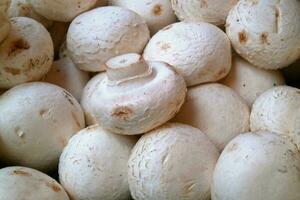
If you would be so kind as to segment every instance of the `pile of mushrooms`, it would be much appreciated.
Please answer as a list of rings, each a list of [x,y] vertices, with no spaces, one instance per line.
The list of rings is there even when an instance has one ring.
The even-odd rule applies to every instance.
[[[210,200],[300,200],[300,0],[74,0],[0,0],[0,200]]]

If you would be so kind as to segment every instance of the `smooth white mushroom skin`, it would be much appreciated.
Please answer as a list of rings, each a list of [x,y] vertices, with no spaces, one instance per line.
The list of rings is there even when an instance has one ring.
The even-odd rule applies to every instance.
[[[172,6],[177,16],[181,21],[185,20],[194,21],[199,21],[211,23],[218,26],[220,25],[224,25],[228,14],[230,10],[238,1],[239,0],[171,0]]]
[[[238,4],[231,10],[227,19],[226,32],[230,39],[233,46],[237,53],[254,65],[260,68],[267,69],[277,69],[285,67],[296,61],[300,56],[300,5],[300,1],[296,0],[262,0],[256,1],[244,0],[240,0]]]
[[[154,34],[161,29],[168,25],[176,22],[178,20],[173,12],[170,0],[138,0],[140,1],[132,0],[109,0],[109,5],[124,7],[134,11],[135,12],[145,19],[152,35]]]
[[[287,135],[291,137],[300,149],[300,90],[289,86],[279,86],[270,89],[257,98],[257,99],[253,105],[251,113],[250,122],[251,131],[268,131],[276,133],[282,135]]]
[[[0,0],[0,12],[6,13],[8,8],[9,8],[11,1],[12,0]]]
[[[79,102],[84,88],[86,84],[89,80],[89,74],[86,72],[79,70],[74,64],[71,60],[71,59],[67,57],[54,61],[54,62],[51,69],[47,74],[43,80],[43,81],[51,83],[59,86],[65,89],[71,93]]]
[[[70,200],[67,194],[59,183],[49,176],[45,174],[34,169],[22,167],[9,167],[0,169],[0,200],[61,200]]]
[[[11,27],[9,19],[6,15],[6,14],[0,11],[0,44],[8,35]]]
[[[240,57],[234,55],[233,61],[232,68],[230,72],[226,78],[221,81],[222,84],[226,85],[231,88],[239,94],[247,103],[250,108],[254,102],[262,93],[271,88],[275,86],[284,85],[285,81],[283,76],[281,72],[277,70],[269,70],[259,69]]]
[[[128,9],[119,7],[108,6],[95,9],[78,16],[71,24],[67,36],[67,47],[70,57],[79,69],[87,71],[105,71],[105,63],[111,58],[122,54],[131,53],[141,53],[143,50],[150,37],[148,28],[144,20],[139,15]],[[100,19],[106,19],[104,20],[98,20]]]
[[[78,15],[93,8],[97,2],[97,0],[65,0],[61,1],[49,0],[28,0],[32,5],[33,6],[35,11],[46,18],[50,20],[64,22],[70,22]]]
[[[299,152],[294,144],[286,138],[281,137],[275,134],[267,132],[260,132],[258,133],[250,133],[242,134],[234,139],[226,146],[219,159],[214,172],[211,195],[213,200],[296,200],[300,199],[300,178],[300,156]]]
[[[22,84],[15,87],[2,94],[0,100],[0,106],[1,110],[0,115],[0,159],[6,163],[30,167],[44,171],[52,171],[57,165],[60,154],[71,136],[80,130],[85,127],[84,119],[84,115],[79,104],[71,94],[59,87],[48,83],[36,82]]]
[[[230,88],[220,84],[213,83],[211,84],[206,84],[188,89],[186,101],[183,105],[180,111],[173,120],[174,121],[188,124],[198,128],[206,134],[217,147],[221,151],[230,140],[241,133],[249,131],[249,122],[250,112],[246,102]]]
[[[179,22],[166,27],[153,36],[147,45],[144,52],[144,56],[146,61],[160,61],[165,62],[176,68],[174,69],[183,76],[188,86],[191,86],[208,82],[213,82],[225,77],[231,69],[231,48],[229,39],[222,30],[215,26],[207,23],[199,22],[200,23],[192,22]]]
[[[0,88],[10,88],[16,85],[27,82],[40,80],[50,69],[53,61],[53,44],[50,35],[43,25],[30,18],[23,17],[10,18],[11,25],[11,29],[9,35],[0,45]]]
[[[197,129],[187,125],[176,123],[171,123],[154,130],[142,136],[132,151],[128,164],[128,179],[132,197],[139,200],[151,200],[155,199],[164,200],[170,199],[175,200],[206,200],[210,199],[210,186],[215,165],[219,156],[218,150],[211,142],[206,135]]]
[[[186,85],[182,77],[174,71],[172,67],[162,62],[152,62],[146,63],[140,55],[136,54],[127,54],[113,58],[107,62],[107,70],[106,75],[102,81],[101,79],[93,91],[85,93],[90,96],[84,98],[83,108],[85,113],[106,129],[118,134],[133,135],[145,133],[163,124],[172,118],[179,110],[185,99],[186,91]]]
[[[82,130],[73,137],[71,139],[61,155],[59,165],[59,180],[73,200],[89,199],[92,200],[100,199],[111,200],[126,200],[130,199],[130,193],[127,178],[127,164],[131,150],[136,142],[136,138],[128,136],[117,135],[105,130],[99,126],[95,125]]]

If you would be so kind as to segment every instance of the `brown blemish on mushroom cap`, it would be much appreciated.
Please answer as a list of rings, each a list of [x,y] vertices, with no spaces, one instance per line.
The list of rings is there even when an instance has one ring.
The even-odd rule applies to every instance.
[[[13,56],[17,54],[19,52],[30,48],[30,46],[27,41],[26,41],[23,39],[19,39],[15,41],[14,41],[11,46],[9,50],[8,51],[8,56]]]
[[[231,152],[237,150],[238,148],[238,144],[237,143],[233,143],[230,147],[229,145],[229,149],[228,147],[227,152]]]
[[[118,107],[115,109],[114,110],[111,115],[112,116],[126,121],[127,120],[132,116],[133,112],[131,108],[126,106],[120,106],[122,107]]]
[[[31,174],[27,172],[20,170],[15,170],[10,174],[12,175],[25,176],[31,176]]]
[[[22,72],[21,71],[20,69],[12,68],[5,67],[4,69],[5,71],[6,72],[13,75],[18,75]]]
[[[45,184],[55,192],[60,192],[61,190],[60,186],[53,181],[52,182],[48,182]]]
[[[152,12],[153,10],[153,14],[156,16],[160,16],[162,12],[162,6],[159,4],[158,4],[154,6]]]
[[[247,42],[248,38],[246,33],[243,29],[243,31],[238,33],[238,37],[240,44],[245,44]]]
[[[67,93],[69,92],[63,91],[62,93],[66,100],[69,101],[70,104],[73,105],[74,105],[74,104],[71,94]]]
[[[200,5],[201,8],[208,8],[208,4],[207,0],[201,0]]]
[[[160,49],[166,51],[171,48],[171,45],[168,43],[163,43],[160,48],[162,48]]]
[[[262,34],[261,32],[260,38],[262,43],[265,44],[269,44],[268,39],[268,33],[267,32],[263,32]]]

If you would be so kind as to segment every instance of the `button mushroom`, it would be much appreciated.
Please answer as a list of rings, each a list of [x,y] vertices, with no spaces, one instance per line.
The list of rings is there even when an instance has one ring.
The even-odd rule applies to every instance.
[[[106,76],[92,92],[89,97],[82,97],[87,101],[82,104],[84,111],[94,118],[100,124],[105,128],[115,133],[132,135],[145,133],[163,124],[173,117],[177,113],[184,101],[186,93],[186,86],[182,77],[178,74],[167,64],[160,62],[152,62],[146,63],[140,55],[136,54],[127,54],[113,58],[107,62],[107,71]]]
[[[224,25],[228,14],[230,10],[238,1],[239,0],[183,0],[171,0],[172,6],[175,12],[175,13],[181,21],[185,20],[196,21],[201,21],[211,23],[215,25]]]
[[[85,127],[84,119],[84,115],[79,104],[71,94],[59,87],[48,83],[42,83],[37,82],[33,83],[27,83],[19,85],[9,90],[0,97],[0,139],[0,160],[4,161],[9,164],[15,164],[30,167],[44,171],[49,171],[54,170],[58,162],[58,159],[64,147],[67,143],[70,137],[75,133]]]
[[[255,66],[266,69],[276,69],[285,67],[297,60],[300,55],[300,1],[296,0],[240,0],[238,4],[232,9],[227,19],[227,26],[226,31],[230,39],[235,50],[243,57]]]
[[[266,70],[257,68],[243,59],[237,56],[233,57],[233,63],[232,68],[228,76],[220,82],[230,87],[238,93],[242,97],[245,99],[249,107],[251,107],[257,97],[267,90],[275,86],[284,85],[285,81],[283,76],[281,72],[277,70]]]
[[[0,44],[8,35],[11,27],[9,19],[6,15],[5,13],[0,11]]]
[[[175,123],[171,124],[167,124],[142,136],[132,151],[128,164],[128,179],[131,192],[133,198],[141,200],[151,200],[155,199],[164,200],[183,200],[206,200],[210,198],[210,186],[215,165],[219,156],[219,154],[216,148],[207,137],[207,136],[198,129],[182,124]]]
[[[59,180],[73,200],[89,199],[122,200],[126,200],[130,199],[130,195],[127,177],[127,164],[131,150],[136,142],[134,137],[117,135],[109,132],[103,129],[100,126],[96,125],[85,129],[76,134],[70,141],[64,150],[60,158],[59,167]]]
[[[61,200],[70,200],[67,194],[59,183],[52,178],[45,174],[33,169],[22,167],[9,167],[0,169],[0,200]]]
[[[36,81],[40,79],[50,70],[53,60],[53,46],[51,38],[48,32],[41,24],[30,18],[24,17],[17,17],[11,19],[11,29],[9,35],[0,45],[0,88],[10,88],[18,84],[31,81]]]
[[[257,133],[249,133],[243,134],[235,138],[226,146],[219,159],[214,172],[212,187],[212,200],[296,200],[300,199],[300,178],[300,154],[296,147],[291,141],[269,132],[261,132]]]
[[[162,61],[174,66],[178,73],[182,74],[188,86],[191,86],[207,82],[213,82],[225,77],[230,70],[231,66],[231,49],[230,42],[225,33],[217,27],[208,23],[180,22],[181,23],[176,23],[166,27],[153,36],[144,51],[144,56],[147,61]]]
[[[129,53],[141,53],[149,39],[149,30],[144,20],[137,14],[125,8],[107,6],[109,7],[101,7],[85,13],[77,17],[71,24],[67,36],[67,48],[70,56],[73,61],[81,70],[90,71],[105,71],[105,64],[109,59],[118,55]],[[100,19],[106,19],[104,20],[98,20]]]
[[[230,88],[220,84],[205,84],[189,89],[187,95],[187,99],[180,111],[173,120],[177,122],[180,122],[188,124],[198,128],[208,135],[208,136],[217,147],[221,151],[229,141],[239,134],[245,132],[249,131],[249,122],[250,112],[246,102]]]

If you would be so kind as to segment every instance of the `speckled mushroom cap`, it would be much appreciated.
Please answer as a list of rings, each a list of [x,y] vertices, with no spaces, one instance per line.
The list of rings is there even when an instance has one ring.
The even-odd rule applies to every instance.
[[[111,5],[124,7],[132,10],[137,13],[145,19],[152,35],[154,34],[161,29],[170,24],[174,23],[178,20],[177,19],[172,9],[171,3],[170,0],[140,0],[138,1],[134,0],[109,0],[109,4]]]
[[[81,70],[90,71],[105,71],[105,64],[110,58],[127,53],[141,53],[149,39],[149,30],[144,20],[139,15],[128,9],[119,7],[107,6],[109,7],[101,7],[85,13],[77,17],[71,24],[67,36],[67,48],[70,56],[73,61]],[[100,19],[106,19],[104,20],[98,20]]]
[[[11,27],[9,19],[4,13],[0,11],[0,44],[8,35]]]
[[[238,56],[234,56],[233,61],[232,69],[228,75],[225,79],[221,81],[221,83],[227,85],[238,93],[247,103],[250,108],[258,96],[260,96],[264,92],[272,87],[285,84],[284,78],[282,74],[279,70],[268,70],[260,69],[254,66],[245,60]]]
[[[19,199],[26,200],[70,200],[67,194],[59,183],[52,178],[45,174],[36,170],[30,168],[20,167],[8,167],[6,168],[0,169],[0,200],[21,200]]]
[[[236,136],[241,133],[249,131],[249,122],[250,112],[246,102],[230,88],[220,84],[214,83],[210,84],[205,84],[188,89],[187,98],[179,113],[175,117],[173,121],[189,124],[202,130],[211,140],[215,144],[219,150],[222,150],[229,141]]]
[[[166,27],[153,36],[147,45],[144,52],[145,61],[162,61],[167,63],[174,67],[184,78],[188,86],[191,86],[207,82],[214,82],[226,76],[231,67],[231,48],[229,39],[224,32],[215,26],[207,23],[199,22],[200,23],[192,22],[179,22]]]
[[[39,22],[45,26],[45,28],[49,28],[52,25],[53,21],[47,19],[35,12],[35,11],[32,6],[28,1],[29,0],[12,0],[9,8],[7,12],[8,12],[8,16],[11,18],[16,17],[29,17],[34,19]]]
[[[170,199],[175,200],[206,200],[210,199],[210,186],[215,165],[219,156],[218,150],[211,142],[206,135],[197,129],[187,125],[176,123],[169,123],[142,136],[132,151],[128,164],[128,179],[131,192],[133,198],[143,200],[151,200],[155,199],[164,200]]]
[[[300,199],[300,193],[299,189],[300,185],[300,154],[295,145],[290,141],[275,134],[267,132],[261,132],[257,133],[250,133],[242,134],[234,139],[226,146],[219,159],[214,172],[212,187],[212,200],[284,200],[295,200]]]
[[[44,171],[52,171],[57,165],[60,154],[71,136],[80,130],[85,127],[84,119],[84,115],[79,104],[71,94],[59,87],[48,83],[36,82],[32,83],[27,83],[19,85],[9,90],[0,97],[0,139],[0,160],[4,161],[9,164],[13,164],[30,167]]]
[[[297,60],[300,55],[300,2],[297,0],[257,0],[253,1],[247,0],[240,0],[238,4],[232,9],[227,19],[226,32],[230,39],[235,50],[243,57],[251,63],[258,67],[266,69],[276,69],[285,67]]]
[[[127,164],[131,150],[136,142],[136,138],[134,137],[117,135],[105,130],[99,126],[95,125],[85,129],[76,134],[70,141],[64,150],[60,158],[59,167],[59,180],[73,200],[88,199],[122,200],[126,200],[130,199],[130,193],[127,178]]]
[[[201,21],[211,23],[215,25],[224,25],[228,14],[230,10],[238,1],[239,0],[171,0],[172,6],[177,16],[181,21],[185,20],[196,21]]]
[[[291,137],[298,146],[300,148],[300,91],[299,89],[288,86],[279,86],[270,89],[257,98],[252,108],[250,121],[251,131],[270,131],[278,134],[287,135]]]
[[[11,0],[0,0],[0,12],[5,12],[3,13],[7,12],[7,8],[8,9],[11,2]]]
[[[97,1],[98,0],[65,0],[61,1],[51,0],[28,0],[32,5],[33,6],[35,11],[46,18],[55,21],[68,22],[72,21],[76,16],[92,8],[93,8]]]
[[[9,35],[0,45],[0,88],[10,88],[18,84],[31,81],[36,81],[40,79],[50,70],[53,60],[53,46],[51,38],[48,32],[41,24],[30,18],[24,17],[17,17],[15,18],[11,18],[11,29]]]
[[[111,59],[107,63],[107,71],[106,76],[91,93],[89,97],[83,97],[85,102],[82,103],[84,111],[93,118],[106,129],[114,133],[130,135],[141,134],[149,131],[163,124],[172,118],[179,110],[185,99],[186,91],[186,86],[182,77],[178,74],[167,64],[160,62],[154,62],[146,63],[140,55],[136,54],[126,54]]]

